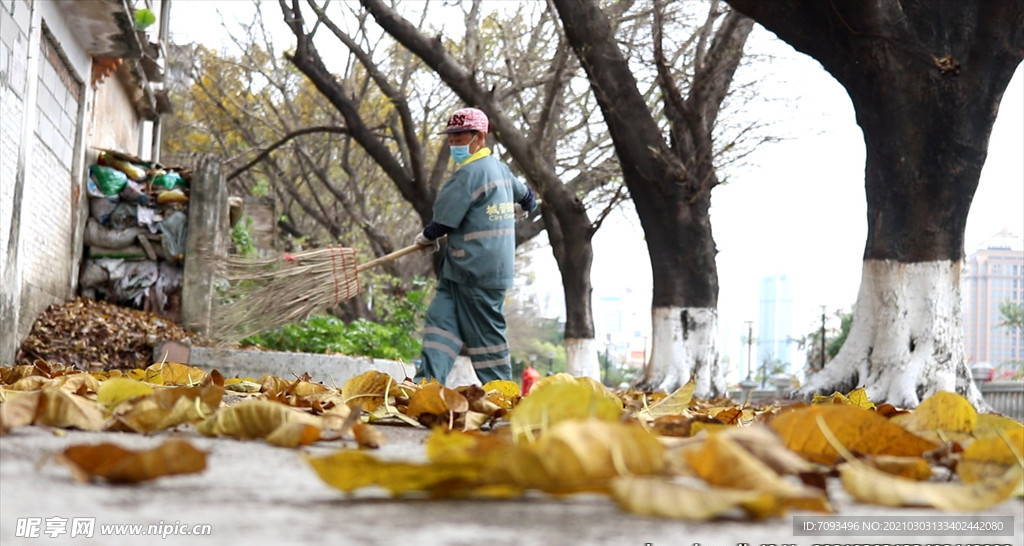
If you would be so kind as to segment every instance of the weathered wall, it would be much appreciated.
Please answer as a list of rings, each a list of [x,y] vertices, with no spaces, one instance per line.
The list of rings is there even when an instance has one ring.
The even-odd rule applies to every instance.
[[[117,57],[139,49],[128,20],[130,9],[124,0],[81,2],[38,0],[0,0],[0,364],[12,363],[18,346],[39,314],[49,305],[67,300],[75,294],[87,208],[85,189],[87,157],[96,157],[90,146],[103,146],[137,154],[140,146],[140,119],[121,78],[110,78],[95,88],[90,85],[94,55]],[[101,22],[93,26],[110,30],[98,38],[121,37],[118,41],[87,41],[98,34],[85,32],[85,21]]]
[[[11,362],[18,343],[27,333],[36,316],[50,304],[64,300],[72,294],[74,285],[76,226],[81,196],[82,148],[81,128],[88,92],[86,84],[92,59],[75,40],[57,5],[51,2],[20,0],[1,0],[0,5],[0,22],[3,32],[0,77],[2,124],[0,202],[3,210],[0,243],[3,284],[0,307],[0,362]]]

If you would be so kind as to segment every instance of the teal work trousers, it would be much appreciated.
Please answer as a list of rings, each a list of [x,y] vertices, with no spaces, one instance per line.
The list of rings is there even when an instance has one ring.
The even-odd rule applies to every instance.
[[[464,348],[472,363],[475,373],[482,384],[498,379],[511,380],[511,365],[506,334],[506,322],[503,312],[506,289],[485,289],[466,286],[442,278],[437,285],[436,293],[426,313],[421,366],[416,373],[416,379],[436,379],[443,384],[454,364],[454,360]]]

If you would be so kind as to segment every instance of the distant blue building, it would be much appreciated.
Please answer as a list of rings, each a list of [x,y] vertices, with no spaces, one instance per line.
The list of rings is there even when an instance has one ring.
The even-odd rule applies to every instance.
[[[759,319],[758,324],[756,371],[760,369],[767,361],[778,361],[784,363],[786,373],[792,373],[796,342],[793,337],[793,301],[791,284],[787,274],[776,274],[763,277],[761,282]]]

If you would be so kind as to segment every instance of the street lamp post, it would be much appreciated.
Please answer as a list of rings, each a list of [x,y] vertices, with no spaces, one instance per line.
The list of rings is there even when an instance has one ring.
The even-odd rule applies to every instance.
[[[751,352],[752,348],[752,321],[745,321],[745,323],[748,327],[748,332],[746,341],[747,347],[747,370],[748,372],[746,378],[739,384],[743,392],[744,402],[745,403],[749,402],[752,390],[757,386],[757,382],[752,377],[752,356]]]
[[[822,370],[825,366],[826,354],[826,322],[825,305],[821,306],[822,310],[821,322],[821,355],[820,360]]]

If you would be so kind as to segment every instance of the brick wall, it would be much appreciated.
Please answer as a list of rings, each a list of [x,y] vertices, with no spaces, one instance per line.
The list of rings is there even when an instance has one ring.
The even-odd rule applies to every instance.
[[[19,154],[19,144],[22,139],[22,124],[27,86],[27,60],[26,55],[30,17],[29,5],[23,0],[0,0],[0,271],[7,266],[6,262],[14,201],[15,180]]]
[[[0,147],[0,278],[3,282],[0,297],[0,363],[11,363],[20,341],[28,332],[36,317],[50,304],[64,301],[74,294],[78,235],[83,165],[82,123],[88,92],[85,82],[91,66],[91,58],[76,41],[58,3],[38,0],[0,0]]]
[[[72,297],[73,282],[71,278],[76,204],[80,193],[81,182],[73,176],[79,114],[83,85],[72,72],[52,35],[45,30],[41,35],[38,80],[36,91],[34,140],[26,170],[22,206],[21,227],[32,235],[23,239],[21,252],[22,272],[25,281],[19,332],[26,333],[34,321],[35,316],[51,303]]]

